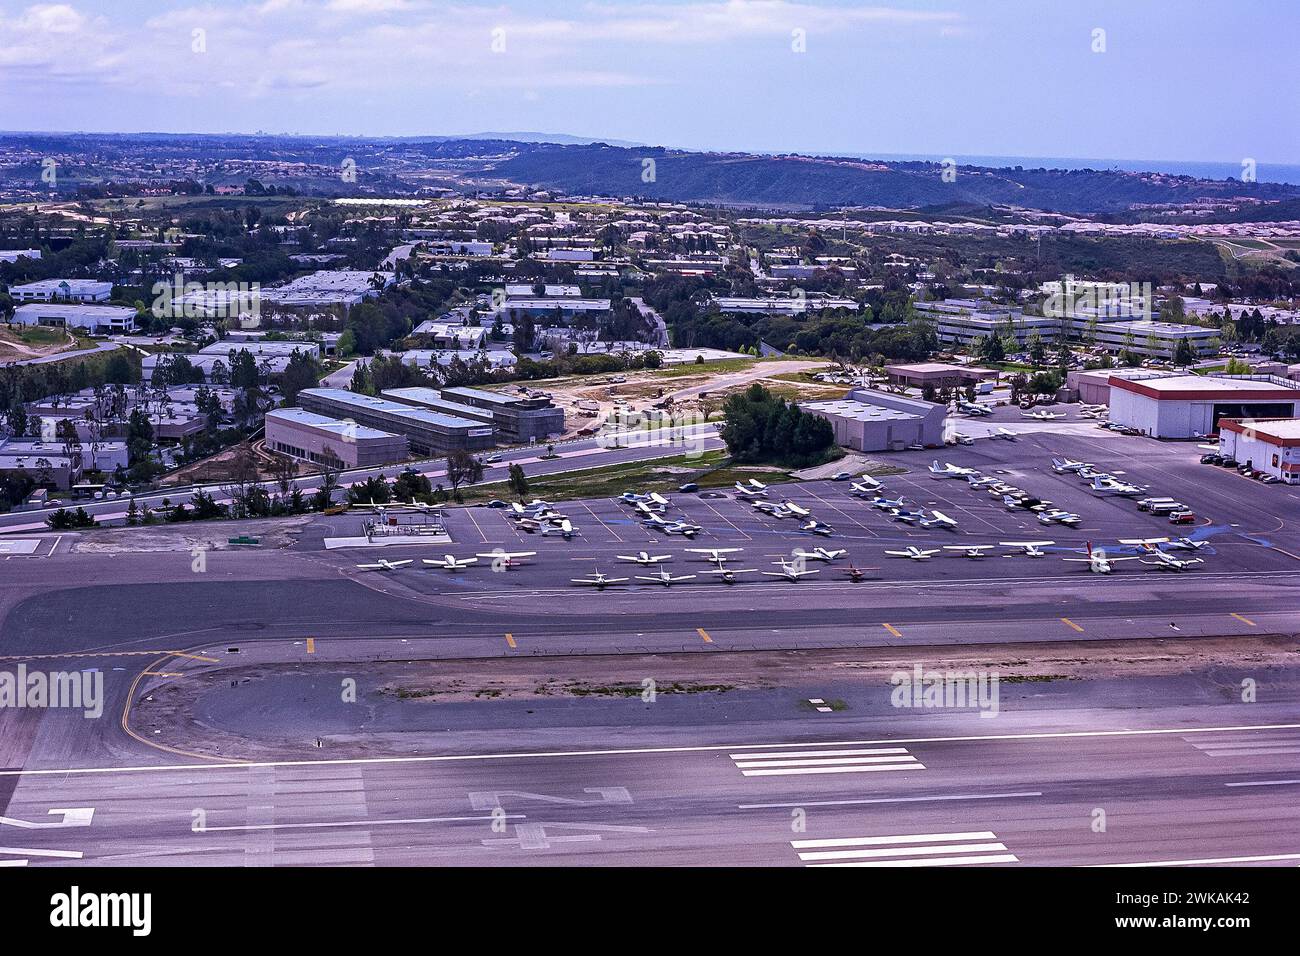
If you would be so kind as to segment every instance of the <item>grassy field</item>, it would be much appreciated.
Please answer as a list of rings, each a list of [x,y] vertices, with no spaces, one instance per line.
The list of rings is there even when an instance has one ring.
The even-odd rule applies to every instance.
[[[684,455],[644,462],[631,462],[579,471],[529,478],[527,497],[554,501],[599,497],[615,497],[629,490],[671,492],[686,482],[696,482],[702,487],[730,487],[735,481],[756,477],[765,482],[787,480],[790,474],[784,469],[765,466],[733,465],[723,451],[709,451],[696,456]],[[503,482],[463,489],[464,502],[472,504],[510,496]]]

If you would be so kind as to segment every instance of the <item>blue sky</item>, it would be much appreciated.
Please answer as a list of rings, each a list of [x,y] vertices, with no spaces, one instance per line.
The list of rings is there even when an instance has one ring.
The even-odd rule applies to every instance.
[[[0,128],[111,131],[254,131],[371,135],[453,134],[494,130],[540,130],[706,149],[942,155],[1004,155],[1300,163],[1299,9],[1293,0],[901,0],[877,6],[836,0],[701,0],[601,2],[386,0],[178,0],[87,0],[34,4],[0,0]],[[1095,30],[1104,30],[1104,52],[1093,52]],[[801,30],[806,52],[794,51]]]

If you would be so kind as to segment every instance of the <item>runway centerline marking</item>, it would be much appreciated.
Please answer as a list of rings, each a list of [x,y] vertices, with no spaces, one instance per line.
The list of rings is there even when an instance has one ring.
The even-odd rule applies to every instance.
[[[1083,632],[1084,628],[1080,626],[1068,618],[1063,617],[1059,619],[1068,626],[1077,632]]]
[[[631,756],[656,754],[703,753],[740,750],[808,747],[809,741],[771,743],[565,751],[511,752],[475,754],[236,762],[149,766],[58,768],[0,770],[0,777],[19,776],[53,776],[67,774],[89,775],[97,774],[157,772],[307,766],[384,765],[390,764],[602,756]],[[1282,730],[1300,730],[1300,723],[1132,730],[1042,732],[1017,734],[823,741],[816,742],[821,746],[858,746],[930,743],[974,743],[1004,741],[1082,739],[1154,736]]]
[[[883,622],[882,627],[895,637],[901,638],[903,636],[900,631],[891,624]]]
[[[1235,612],[1231,612],[1230,616],[1252,627],[1257,626],[1255,622]]]

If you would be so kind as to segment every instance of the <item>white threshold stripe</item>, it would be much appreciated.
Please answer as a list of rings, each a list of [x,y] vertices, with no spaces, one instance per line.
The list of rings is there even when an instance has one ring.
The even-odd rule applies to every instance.
[[[802,861],[821,861],[859,859],[871,859],[901,857],[914,857],[938,853],[956,853],[1006,851],[1007,847],[1001,842],[904,847],[890,847],[866,849],[834,850],[804,852],[798,853]]]
[[[1174,866],[1186,866],[1278,861],[1287,860],[1300,860],[1300,853],[1282,854],[1238,857],[1156,861],[1106,864],[1094,864],[1089,868],[1128,868]]]
[[[935,858],[931,859],[919,858],[888,860],[862,860],[808,864],[812,868],[831,867],[909,867],[954,866],[1020,862],[1014,854]]]
[[[728,756],[735,760],[775,759],[832,756],[860,756],[898,754],[904,754],[908,752],[906,748],[899,747],[895,748],[879,748],[836,750],[823,750],[793,751],[762,753],[733,753]]]
[[[1284,755],[1300,753],[1300,747],[1293,746],[1282,748],[1254,748],[1211,750],[1201,750],[1204,755],[1214,757],[1252,756]]]
[[[1249,737],[1231,739],[1193,740],[1186,741],[1192,746],[1198,749],[1227,749],[1237,747],[1263,747],[1286,746],[1300,746],[1300,738],[1293,737],[1277,738],[1262,737],[1255,740]]]
[[[205,763],[0,770],[0,777],[19,776],[48,776],[172,772],[187,772],[199,770],[237,770],[255,768],[377,765],[523,759],[699,753],[752,749],[809,746],[808,742],[794,743],[703,745],[560,751],[525,751],[476,754],[285,760],[273,761],[229,761]],[[929,743],[969,743],[1138,737],[1274,730],[1300,729],[1300,723],[1255,725],[1223,726],[1199,728],[1162,728],[1139,730],[1080,731],[859,740],[825,741],[822,746],[856,746]]]
[[[83,858],[83,853],[79,851],[53,850],[44,849],[0,847],[0,854],[23,856],[79,859]]]
[[[1245,782],[1237,782],[1224,784],[1227,787],[1248,787],[1269,786],[1292,785],[1300,785],[1300,779],[1291,779],[1289,780],[1255,781]]]
[[[772,776],[864,772],[887,771],[898,771],[918,769],[925,769],[924,765],[919,763],[878,765],[864,766],[860,765],[848,766],[822,767],[775,769],[764,769],[742,770],[742,776]]]
[[[917,761],[916,757],[908,755],[906,756],[819,758],[807,759],[783,760],[736,761],[737,768],[770,767],[824,766],[854,764],[859,765],[892,763],[896,764],[913,763]]]
[[[908,844],[926,842],[941,842],[963,840],[989,840],[996,839],[996,834],[990,831],[963,832],[844,838],[811,839],[791,841],[791,845],[795,850],[836,847],[873,846],[896,844]]]
[[[0,860],[0,867],[20,867],[28,865],[28,860],[24,859],[19,859],[17,860]]]
[[[858,805],[943,801],[1024,798],[1043,796],[1041,791],[1028,791],[982,794],[961,794],[907,797],[872,798],[823,801],[751,804],[738,805],[737,810],[779,809],[806,807]],[[1300,783],[1300,780],[1283,782]]]

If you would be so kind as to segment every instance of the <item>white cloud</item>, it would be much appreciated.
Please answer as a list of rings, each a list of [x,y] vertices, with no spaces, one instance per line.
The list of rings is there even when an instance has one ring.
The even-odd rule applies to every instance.
[[[946,29],[957,25],[961,18],[951,13],[766,0],[687,0],[681,3],[591,3],[581,7],[562,5],[563,14],[547,14],[524,2],[482,5],[434,0],[255,0],[242,3],[209,3],[167,10],[136,24],[112,6],[108,15],[89,17],[72,4],[36,4],[11,19],[0,18],[0,84],[27,83],[44,68],[54,75],[149,93],[164,90],[202,96],[214,88],[258,98],[285,91],[326,90],[340,94],[411,95],[430,90],[466,92],[486,89],[653,85],[680,82],[674,65],[630,67],[648,47],[680,45],[729,47],[739,41],[789,37],[792,28],[806,29],[810,37],[889,28]],[[492,30],[505,30],[506,51],[491,52]],[[192,51],[192,31],[203,29],[205,52]]]

